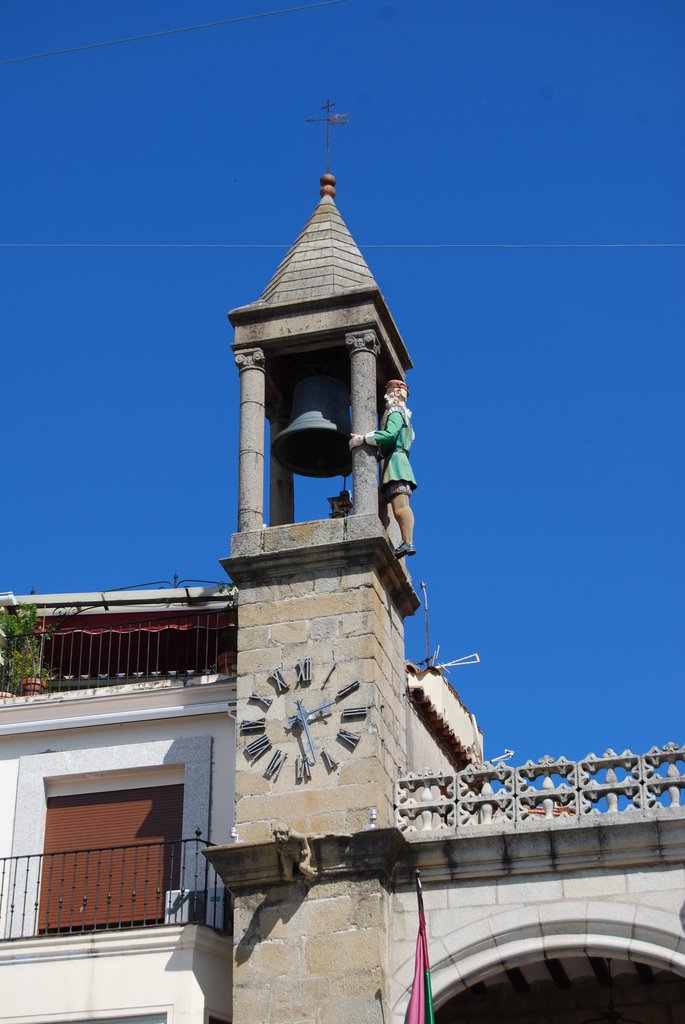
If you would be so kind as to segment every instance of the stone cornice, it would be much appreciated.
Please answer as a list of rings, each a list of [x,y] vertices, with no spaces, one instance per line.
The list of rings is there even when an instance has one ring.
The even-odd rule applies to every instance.
[[[413,364],[396,324],[379,289],[371,287],[319,298],[272,305],[265,303],[255,303],[232,310],[228,317],[236,332],[232,349],[236,351],[258,345],[268,353],[279,354],[290,351],[297,352],[320,347],[323,340],[342,342],[344,333],[372,329],[377,331],[382,350],[400,375],[412,368]]]
[[[203,925],[168,925],[162,928],[147,928],[100,931],[95,933],[61,934],[13,940],[9,942],[0,943],[0,967],[15,964],[111,957],[153,954],[172,954],[177,950],[183,948],[196,950],[200,949],[213,955],[225,958],[232,942],[232,937],[218,933]]]
[[[390,881],[401,858],[406,855],[408,843],[396,828],[384,828],[343,835],[332,835],[310,838],[311,861],[318,875],[311,884],[345,878],[356,879],[372,877]],[[234,893],[244,890],[259,890],[278,884],[302,884],[305,880],[296,876],[295,882],[287,882],[275,842],[250,844],[236,844],[212,847],[201,851],[217,872],[228,890]]]
[[[520,880],[525,876],[604,870],[652,870],[681,864],[685,858],[685,816],[672,819],[596,825],[582,828],[540,829],[525,834],[499,833],[488,829],[489,834],[409,840],[398,829],[388,828],[343,835],[332,835],[310,838],[309,844],[318,882],[341,878],[378,877],[400,889],[414,885],[415,870],[420,869],[422,881],[429,886],[507,878]],[[211,847],[202,851],[230,891],[255,890],[286,882],[275,842]]]
[[[492,827],[445,837],[423,837],[416,833],[408,839],[406,856],[398,867],[396,879],[399,884],[410,884],[415,870],[420,869],[423,881],[434,883],[486,880],[507,876],[519,879],[523,876],[553,872],[578,872],[601,869],[652,869],[682,863],[685,858],[685,813],[668,817],[604,821],[600,824],[537,826],[525,831],[507,831]]]
[[[90,728],[98,726],[127,725],[138,722],[216,714],[226,714],[235,698],[235,679],[225,682],[216,682],[194,687],[185,687],[179,684],[125,690],[106,694],[96,691],[89,695],[70,696],[58,693],[31,702],[19,699],[15,703],[8,701],[0,706],[0,736],[5,736]]]
[[[222,566],[239,587],[249,580],[267,581],[271,576],[277,578],[290,573],[304,573],[321,565],[344,567],[352,563],[366,562],[371,564],[386,587],[400,613],[406,616],[414,613],[420,604],[404,565],[393,555],[393,550],[385,535],[378,516],[368,515],[293,524],[234,534],[231,541],[231,557],[220,560]]]

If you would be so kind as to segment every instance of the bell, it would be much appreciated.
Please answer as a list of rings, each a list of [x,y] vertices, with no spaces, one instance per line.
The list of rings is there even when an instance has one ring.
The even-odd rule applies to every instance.
[[[348,394],[346,387],[342,382],[328,376],[318,375],[304,379],[294,389],[291,423],[275,439],[272,446],[272,454],[283,467],[292,472],[303,476],[320,477],[347,476],[351,471],[351,459],[349,444],[351,429]]]

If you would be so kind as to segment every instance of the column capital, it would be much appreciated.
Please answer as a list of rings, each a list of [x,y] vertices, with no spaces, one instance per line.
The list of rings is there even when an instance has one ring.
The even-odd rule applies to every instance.
[[[258,369],[265,373],[265,358],[263,350],[259,348],[241,350],[235,353],[235,363],[240,373],[246,369]]]
[[[351,355],[361,351],[372,353],[376,358],[380,353],[380,345],[375,331],[371,329],[348,333],[345,336],[345,343]]]

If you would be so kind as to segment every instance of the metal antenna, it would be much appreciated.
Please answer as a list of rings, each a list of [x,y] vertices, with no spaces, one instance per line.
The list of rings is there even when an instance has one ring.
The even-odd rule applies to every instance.
[[[331,125],[345,125],[350,123],[350,113],[332,113],[332,109],[336,104],[327,99],[326,103],[321,109],[326,111],[326,117],[312,118],[306,118],[305,120],[310,123],[326,122],[326,173],[330,173]]]
[[[440,666],[441,669],[447,669],[451,667],[472,664],[480,664],[480,657],[476,652],[458,659],[445,663]]]
[[[420,587],[423,591],[424,605],[425,631],[426,655],[425,662],[427,665],[431,665],[431,660],[429,638],[428,600],[427,597],[427,589],[425,581],[420,581]]]

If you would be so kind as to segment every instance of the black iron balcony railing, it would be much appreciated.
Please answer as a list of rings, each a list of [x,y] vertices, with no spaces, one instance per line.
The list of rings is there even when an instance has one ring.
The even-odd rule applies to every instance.
[[[103,616],[85,615],[49,622],[40,631],[29,636],[4,638],[0,651],[0,692],[6,696],[59,692],[171,678],[188,681],[212,674],[227,675],[235,668],[235,614],[223,610],[153,616],[144,620],[126,616],[103,622]]]
[[[201,853],[210,843],[198,837],[188,840],[0,858],[0,941],[43,936],[72,934],[112,929],[146,928],[190,923],[206,925],[218,931],[230,931],[231,923],[228,896],[221,881]]]

